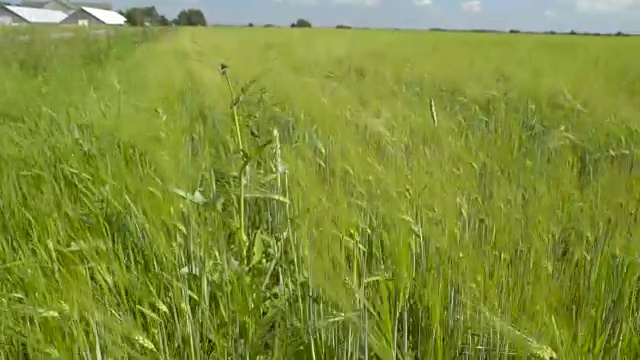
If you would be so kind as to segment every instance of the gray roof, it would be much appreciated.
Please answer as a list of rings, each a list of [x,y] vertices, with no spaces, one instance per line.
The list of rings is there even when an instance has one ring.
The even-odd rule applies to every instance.
[[[112,3],[106,2],[96,2],[85,1],[81,2],[72,2],[71,5],[77,8],[88,7],[96,9],[109,10],[113,10],[113,8]]]
[[[23,0],[21,5],[25,7],[40,8],[44,7],[51,2],[55,2],[62,5],[67,7],[72,10],[79,9],[83,7],[88,7],[107,10],[112,10],[113,8],[112,4],[108,2],[81,1],[79,2],[64,0]]]
[[[105,24],[110,25],[125,25],[126,21],[126,18],[117,12],[109,10],[100,9],[87,7],[82,7],[79,11],[84,11],[88,13]]]
[[[45,9],[14,6],[3,6],[8,10],[28,22],[34,24],[55,24],[59,23],[67,17],[65,13],[61,11]]]

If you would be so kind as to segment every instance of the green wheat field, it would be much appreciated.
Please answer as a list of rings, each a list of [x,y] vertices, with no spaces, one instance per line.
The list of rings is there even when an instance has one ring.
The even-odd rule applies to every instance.
[[[23,42],[4,32],[0,48],[0,359],[637,359],[640,355],[640,133],[640,37],[599,37],[366,30],[212,28],[124,31],[98,38],[82,34],[53,41],[42,32]]]

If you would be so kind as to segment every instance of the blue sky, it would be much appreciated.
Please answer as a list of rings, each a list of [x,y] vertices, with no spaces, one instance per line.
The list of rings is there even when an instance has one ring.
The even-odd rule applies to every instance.
[[[640,0],[114,0],[114,7],[121,8],[144,5],[155,5],[159,11],[172,17],[182,8],[197,8],[202,9],[210,23],[226,24],[267,23],[286,25],[301,17],[310,20],[315,26],[332,26],[339,24],[374,27],[427,28],[433,27],[456,28],[477,28],[569,31],[569,30],[605,32],[610,31],[640,32]]]

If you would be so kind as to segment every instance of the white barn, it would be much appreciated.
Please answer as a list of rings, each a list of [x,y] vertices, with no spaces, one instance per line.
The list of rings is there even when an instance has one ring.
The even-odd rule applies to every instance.
[[[53,10],[57,10],[65,12],[66,14],[70,14],[84,6],[101,9],[108,10],[112,10],[112,4],[108,2],[83,1],[79,2],[67,0],[23,0],[21,5],[25,7],[48,9]]]
[[[126,25],[126,18],[119,13],[114,11],[95,8],[87,7],[82,7],[75,11],[65,18],[61,23],[65,25],[79,25],[83,26],[96,25]]]
[[[45,9],[14,6],[10,6],[0,5],[0,25],[10,25],[33,24],[58,24],[68,16],[63,11]]]

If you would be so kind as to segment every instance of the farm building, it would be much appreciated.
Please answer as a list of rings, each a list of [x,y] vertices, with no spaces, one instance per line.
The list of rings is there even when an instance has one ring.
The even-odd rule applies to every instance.
[[[105,10],[112,10],[112,4],[106,2],[102,3],[98,2],[71,2],[68,0],[26,0],[22,2],[22,6],[26,7],[46,9],[63,11],[67,14],[70,14],[77,10],[81,9],[83,7],[88,7],[100,9]]]
[[[44,9],[13,6],[8,6],[0,5],[0,25],[43,24],[58,24],[68,16],[63,11]]]
[[[84,26],[95,25],[125,25],[126,21],[126,18],[120,14],[114,11],[87,7],[82,7],[72,13],[61,22],[61,24],[68,25],[80,25]]]

